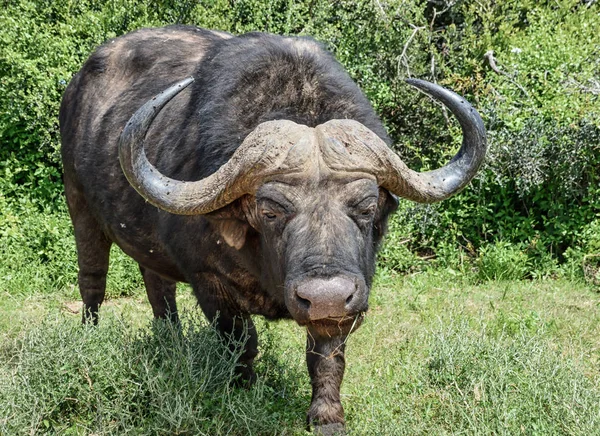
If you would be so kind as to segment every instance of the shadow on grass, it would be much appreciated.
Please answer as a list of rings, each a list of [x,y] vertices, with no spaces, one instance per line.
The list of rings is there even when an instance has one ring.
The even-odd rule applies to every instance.
[[[0,434],[68,433],[79,434],[192,434],[196,435],[245,434],[288,434],[301,433],[308,399],[300,387],[306,381],[296,366],[287,366],[268,340],[257,367],[259,379],[251,389],[236,388],[232,382],[239,351],[231,351],[199,314],[189,313],[183,315],[181,329],[166,322],[153,322],[151,326],[135,328],[115,317],[104,317],[97,328],[82,326],[72,320],[57,317],[48,319],[28,330],[9,346],[5,346],[0,361]]]

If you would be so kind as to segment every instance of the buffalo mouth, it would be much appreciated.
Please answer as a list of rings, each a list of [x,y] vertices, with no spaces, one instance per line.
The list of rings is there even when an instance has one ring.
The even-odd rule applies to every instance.
[[[314,320],[301,324],[307,327],[310,332],[319,336],[333,337],[340,336],[345,336],[355,331],[363,323],[365,312],[361,312],[353,316],[333,317],[325,318],[317,320]]]

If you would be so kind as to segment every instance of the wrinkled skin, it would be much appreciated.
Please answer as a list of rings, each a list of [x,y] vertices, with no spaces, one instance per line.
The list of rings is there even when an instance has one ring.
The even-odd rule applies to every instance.
[[[259,189],[256,196],[258,225],[262,238],[264,258],[270,261],[262,267],[267,280],[275,288],[283,285],[286,304],[296,321],[302,325],[318,322],[325,325],[330,317],[336,326],[329,334],[347,334],[347,325],[357,320],[356,316],[367,310],[369,289],[374,271],[374,261],[375,247],[380,241],[388,214],[395,208],[395,201],[371,179],[348,177],[334,181],[325,175],[293,184],[270,181]],[[340,301],[343,306],[337,307],[330,300],[336,297],[327,291],[336,280],[340,283],[341,292],[347,292]],[[347,316],[345,320],[339,319],[343,315]],[[319,290],[320,281],[325,281]],[[346,282],[351,284],[344,289]]]

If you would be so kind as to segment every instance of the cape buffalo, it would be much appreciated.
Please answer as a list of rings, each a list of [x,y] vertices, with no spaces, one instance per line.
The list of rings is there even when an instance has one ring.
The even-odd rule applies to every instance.
[[[109,41],[96,50],[73,78],[64,95],[60,112],[65,191],[77,243],[80,290],[84,306],[84,320],[97,321],[98,308],[103,303],[110,245],[114,243],[139,263],[154,316],[177,320],[175,282],[189,282],[205,315],[216,322],[218,331],[240,337],[249,334],[238,368],[241,379],[251,383],[258,340],[250,315],[261,315],[269,319],[291,318],[307,329],[307,365],[313,387],[307,423],[322,433],[343,432],[344,416],[339,393],[345,365],[344,352],[346,335],[359,326],[368,306],[368,296],[375,268],[375,258],[389,215],[397,206],[396,196],[419,202],[438,202],[460,191],[473,178],[485,155],[485,131],[480,116],[467,102],[449,90],[421,80],[407,81],[442,102],[459,120],[463,133],[463,147],[447,166],[423,174],[410,170],[388,146],[391,140],[367,99],[332,55],[313,39],[252,33],[239,36],[192,27],[174,26],[157,29],[142,29]]]

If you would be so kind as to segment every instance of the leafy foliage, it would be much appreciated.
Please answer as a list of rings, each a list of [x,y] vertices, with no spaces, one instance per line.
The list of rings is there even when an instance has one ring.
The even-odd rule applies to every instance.
[[[0,290],[10,295],[43,293],[48,294],[73,287],[77,280],[77,262],[74,237],[71,224],[64,206],[54,210],[47,206],[42,212],[33,203],[13,204],[0,197],[0,272]],[[111,253],[108,280],[108,298],[130,294],[142,286],[142,279],[135,262],[114,245]]]
[[[396,248],[400,257],[404,251],[423,253],[447,252],[444,247],[462,248],[469,254],[489,242],[500,241],[527,246],[535,264],[547,255],[565,261],[568,248],[590,254],[598,249],[583,243],[587,225],[600,217],[600,83],[600,16],[597,2],[573,0],[543,1],[388,0],[379,2],[340,0],[329,2],[274,0],[202,1],[83,0],[79,1],[11,0],[0,12],[0,191],[5,203],[32,202],[40,212],[60,209],[62,191],[57,117],[61,93],[94,47],[106,40],[140,27],[184,23],[240,33],[253,30],[314,36],[332,50],[370,99],[390,132],[397,150],[413,169],[427,170],[444,164],[458,149],[461,129],[446,112],[407,86],[403,80],[410,75],[441,83],[468,97],[480,111],[488,128],[489,156],[477,179],[460,195],[439,205],[404,208],[391,238],[411,238],[405,249]],[[392,258],[389,250],[382,256],[392,262],[390,267],[403,270],[406,259]]]
[[[505,242],[499,241],[493,244],[490,244],[481,249],[478,260],[479,272],[479,276],[483,281],[496,280],[519,280],[524,278],[528,271],[528,259],[527,255],[516,247]]]

